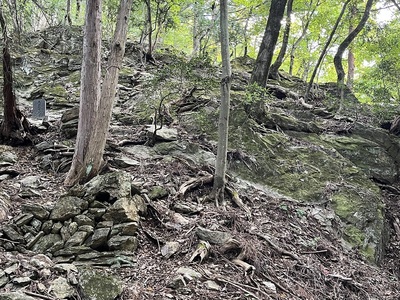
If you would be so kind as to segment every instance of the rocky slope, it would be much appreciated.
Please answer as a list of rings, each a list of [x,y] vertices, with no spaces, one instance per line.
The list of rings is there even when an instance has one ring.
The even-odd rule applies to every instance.
[[[398,299],[400,294],[398,258],[400,233],[398,198],[399,139],[380,128],[348,92],[343,116],[335,115],[336,93],[331,84],[315,86],[312,100],[305,103],[301,98],[303,83],[294,77],[271,83],[266,91],[246,86],[252,62],[249,58],[234,60],[234,69],[229,154],[229,183],[227,206],[217,208],[209,199],[216,148],[216,132],[219,98],[219,69],[201,58],[190,61],[172,49],[164,49],[157,54],[155,63],[145,63],[135,43],[129,43],[123,67],[106,150],[107,170],[92,182],[67,192],[62,188],[62,180],[70,163],[77,123],[81,38],[81,29],[58,27],[28,36],[26,46],[14,50],[16,88],[20,105],[29,117],[32,113],[32,99],[46,99],[48,110],[46,120],[30,120],[39,128],[34,147],[16,148],[1,146],[0,160],[1,246],[0,299],[153,299],[343,299]]]

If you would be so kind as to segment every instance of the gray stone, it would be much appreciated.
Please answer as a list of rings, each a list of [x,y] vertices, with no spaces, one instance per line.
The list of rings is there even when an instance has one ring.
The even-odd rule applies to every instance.
[[[58,272],[67,273],[67,274],[71,272],[78,273],[78,269],[77,268],[74,264],[64,263],[61,263],[54,265],[53,269]]]
[[[78,119],[74,119],[64,123],[62,123],[60,128],[62,133],[64,134],[66,138],[72,138],[76,136],[78,127]]]
[[[43,253],[44,253],[57,242],[61,241],[61,236],[58,234],[48,234],[50,235],[45,235],[38,240],[36,244],[33,245],[32,250],[36,252]]]
[[[79,106],[77,106],[70,109],[68,109],[63,113],[61,117],[61,121],[62,123],[66,123],[72,120],[77,120],[79,117]]]
[[[166,242],[161,248],[161,255],[166,258],[168,259],[169,258],[176,253],[179,249],[180,244],[177,242]]]
[[[27,295],[24,293],[19,291],[17,292],[9,292],[1,293],[0,296],[0,300],[37,300],[37,299]]]
[[[169,128],[165,126],[161,127],[163,128],[157,130],[156,132],[156,136],[157,140],[164,141],[176,141],[178,137],[178,133],[177,129],[173,128]],[[147,130],[151,136],[154,133],[155,129],[155,125],[148,125],[147,128]]]
[[[101,199],[103,201],[114,201],[121,198],[125,198],[130,197],[131,193],[131,177],[129,173],[119,171],[97,176],[84,185],[85,195],[84,197],[90,202]]]
[[[64,225],[60,230],[60,234],[62,238],[62,239],[64,242],[68,240],[71,236],[71,235],[68,229],[68,225]]]
[[[121,235],[128,235],[132,236],[136,234],[137,232],[138,227],[138,223],[136,222],[129,222],[127,223],[123,223],[114,225],[112,228],[112,235],[120,234]]]
[[[29,239],[28,243],[26,244],[26,248],[29,249],[31,249],[41,238],[42,237],[45,235],[44,231],[41,231],[36,234],[36,235]]]
[[[115,223],[111,220],[109,221],[102,221],[97,223],[97,228],[111,228],[114,224]]]
[[[183,275],[185,279],[189,281],[195,279],[200,279],[202,278],[202,274],[198,272],[191,268],[187,267],[181,267],[175,272],[178,274]]]
[[[42,226],[42,222],[39,220],[35,218],[33,219],[32,220],[30,224],[33,229],[35,232],[39,232]]]
[[[35,99],[34,101],[33,99],[33,104],[32,117],[35,119],[43,119],[46,115],[46,101],[43,99]]]
[[[59,233],[61,229],[63,226],[64,225],[60,222],[57,222],[53,224],[52,228],[51,233]]]
[[[212,280],[208,280],[204,282],[204,284],[207,288],[211,290],[219,291],[223,288],[214,281]]]
[[[91,251],[94,251],[90,248],[85,246],[80,245],[82,246],[73,246],[61,249],[53,253],[54,256],[75,256],[80,254],[87,253]]]
[[[45,234],[47,234],[51,233],[54,223],[53,225],[53,221],[49,220],[48,220],[44,222],[43,223],[41,229]]]
[[[80,214],[80,213],[88,208],[88,202],[79,198],[70,196],[64,196],[59,199],[56,203],[50,214],[50,219],[56,221],[64,221],[74,217]]]
[[[97,249],[103,247],[107,245],[107,241],[110,230],[109,226],[108,228],[99,228],[95,230],[93,234],[89,240],[87,244],[88,246],[94,249]]]
[[[21,209],[24,213],[28,213],[33,215],[36,218],[40,220],[46,220],[50,214],[48,210],[47,210],[42,206],[38,204],[26,203],[22,205]]]
[[[76,215],[73,220],[80,226],[87,225],[94,226],[95,224],[95,223],[92,219],[85,215]]]
[[[61,240],[56,242],[48,249],[48,252],[53,253],[57,252],[58,251],[59,251],[64,248],[64,242],[65,241]]]
[[[79,285],[81,289],[84,299],[93,300],[113,300],[117,298],[121,294],[123,290],[123,286],[121,281],[117,277],[109,275],[105,275],[99,272],[89,270],[82,273],[79,279]]]
[[[31,258],[30,262],[32,265],[33,266],[38,269],[48,268],[52,267],[54,263],[52,261],[47,255],[41,254],[37,254]]]
[[[160,186],[156,186],[152,187],[148,194],[148,195],[151,200],[158,199],[168,196],[169,193],[164,187]]]
[[[132,159],[128,157],[124,156],[120,156],[122,157],[116,158],[112,161],[118,166],[122,168],[125,168],[133,166],[139,166],[140,164],[140,162],[138,160]]]
[[[40,185],[40,176],[32,175],[33,176],[28,176],[21,179],[20,182],[21,186],[27,188],[37,189]]]
[[[198,226],[196,230],[196,234],[200,240],[208,241],[212,244],[223,244],[233,237],[229,234],[230,233],[219,231],[211,230]]]
[[[181,275],[176,275],[167,283],[167,287],[174,289],[178,289],[186,286],[186,283],[184,277]]]
[[[6,237],[13,241],[17,242],[22,243],[25,241],[24,237],[17,231],[17,227],[16,229],[15,226],[10,225],[6,225],[3,227],[3,231]]]
[[[135,251],[138,245],[138,243],[136,237],[130,236],[121,236],[117,235],[110,238],[107,243],[110,250],[134,251]]]
[[[58,299],[63,299],[70,298],[74,296],[75,292],[74,288],[69,284],[66,278],[62,277],[58,277],[50,283],[50,290],[53,295]]]
[[[102,218],[106,211],[106,209],[104,208],[89,208],[88,211],[89,214],[93,216],[94,216],[95,221],[96,220],[98,220]]]
[[[19,227],[23,225],[25,225],[29,223],[33,218],[34,217],[33,214],[29,213],[24,213],[26,214],[19,215],[16,219],[15,217],[14,223]]]
[[[90,225],[81,225],[83,226],[79,226],[78,229],[80,231],[84,231],[90,233],[92,233],[94,231],[94,227]]]
[[[75,222],[71,222],[68,227],[68,230],[71,235],[75,234],[75,233],[78,229],[78,224]]]
[[[88,232],[81,231],[77,231],[65,242],[65,246],[67,247],[72,246],[78,246],[83,244],[86,239],[88,235]]]
[[[139,220],[138,208],[135,202],[130,198],[120,198],[111,206],[103,216],[103,220],[112,220],[117,223],[132,222],[138,222]]]
[[[0,167],[3,167],[10,166],[17,162],[18,158],[18,156],[13,152],[13,148],[9,146],[4,145],[0,145]]]
[[[23,276],[25,277],[17,277],[12,280],[12,283],[19,286],[25,286],[30,284],[31,283],[31,279],[29,277]]]

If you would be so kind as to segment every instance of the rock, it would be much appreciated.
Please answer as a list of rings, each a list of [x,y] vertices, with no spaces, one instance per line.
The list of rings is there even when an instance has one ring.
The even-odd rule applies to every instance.
[[[72,120],[77,120],[79,117],[79,106],[75,106],[75,107],[65,110],[61,117],[61,121],[62,123],[66,123]]]
[[[0,145],[0,167],[5,167],[10,166],[17,162],[18,157],[13,151],[12,147],[4,145]]]
[[[156,134],[156,139],[160,141],[176,141],[178,137],[178,133],[177,129],[173,128],[168,128],[167,126],[163,126],[161,129],[157,129]],[[147,130],[149,133],[149,135],[152,135],[154,133],[155,129],[155,125],[147,125]]]
[[[180,244],[177,242],[166,242],[161,248],[161,255],[167,259],[169,258],[176,253],[179,249]]]
[[[184,277],[181,275],[176,275],[168,282],[167,283],[167,287],[174,289],[178,289],[186,286],[186,283]]]
[[[28,277],[17,277],[12,280],[13,285],[14,284],[20,286],[25,286],[30,284],[31,283],[31,279]]]
[[[22,243],[25,241],[24,237],[18,232],[16,227],[12,225],[6,225],[3,227],[3,231],[6,237],[13,241],[17,242]]]
[[[73,220],[80,226],[87,225],[94,226],[95,224],[95,223],[92,219],[85,215],[80,215],[82,214],[75,216]]]
[[[50,219],[54,221],[64,221],[74,217],[78,215],[83,211],[88,208],[88,202],[77,197],[67,196],[63,196],[57,201],[55,205],[50,214]]]
[[[120,198],[111,206],[103,216],[103,220],[112,220],[118,223],[131,222],[139,222],[138,208],[135,202],[130,198]]]
[[[81,289],[83,298],[89,300],[113,300],[117,298],[123,291],[123,287],[122,283],[119,279],[114,276],[101,274],[102,273],[91,270],[89,270],[82,273],[79,278],[79,285]]]
[[[228,240],[232,238],[232,236],[228,233],[220,231],[217,231],[211,230],[198,226],[196,230],[196,234],[200,240],[208,241],[212,244],[223,244],[227,242]]]
[[[196,271],[191,268],[187,267],[181,267],[175,272],[178,274],[183,275],[184,278],[188,281],[190,281],[194,279],[200,279],[202,278],[202,274]]]
[[[68,299],[74,296],[75,292],[74,288],[72,287],[64,277],[58,277],[50,283],[49,291],[58,299]]]
[[[96,229],[91,237],[87,243],[87,247],[88,246],[94,249],[103,248],[106,246],[107,246],[107,241],[110,230],[110,228],[99,228],[97,229]]]
[[[93,251],[94,250],[89,247],[85,246],[81,245],[82,246],[72,246],[60,249],[60,250],[54,252],[53,255],[56,256],[75,256]]]
[[[68,273],[67,274],[71,272],[78,273],[78,269],[77,268],[74,264],[64,263],[60,263],[55,265],[54,265],[53,269],[58,272],[64,273]]]
[[[30,262],[32,265],[33,266],[38,269],[49,268],[53,266],[54,264],[52,260],[46,255],[42,254],[37,254],[31,258]]]
[[[105,202],[113,202],[121,198],[129,198],[131,195],[131,178],[129,173],[123,172],[113,172],[97,176],[95,177],[83,186],[85,192],[84,199],[86,199],[90,202],[97,200]]]
[[[24,203],[21,208],[22,211],[27,214],[31,214],[36,218],[43,221],[43,220],[47,220],[50,214],[48,210],[47,210],[42,206],[38,204],[26,203]]]
[[[116,158],[113,160],[114,164],[122,168],[125,168],[133,166],[139,166],[140,164],[141,163],[137,160],[132,159],[126,156],[122,156],[117,158]]]
[[[169,193],[164,187],[160,186],[156,186],[152,187],[148,194],[149,198],[152,200],[156,199],[160,199],[164,197],[168,196]]]
[[[211,290],[220,291],[222,289],[220,285],[218,285],[215,281],[211,280],[208,280],[204,282],[204,284],[207,288]]]
[[[61,241],[61,236],[58,234],[48,234],[50,235],[46,235],[42,236],[33,246],[32,249],[34,252],[43,253],[44,253],[58,242]]]
[[[112,235],[116,235],[116,234],[132,236],[136,234],[137,232],[138,227],[138,223],[136,222],[130,222],[126,223],[123,223],[114,225],[112,228],[111,236]]]
[[[130,236],[123,236],[117,235],[110,238],[107,243],[109,248],[112,252],[114,250],[131,251],[135,251],[138,245],[138,243],[136,237]]]
[[[40,176],[28,176],[26,177],[21,179],[20,182],[21,186],[24,188],[28,188],[37,189],[40,185]]]
[[[83,244],[85,241],[88,235],[88,232],[80,231],[76,231],[65,243],[65,247],[75,246],[79,246]]]
[[[0,294],[0,300],[37,300],[37,299],[27,295],[25,293],[21,292],[6,292]]]

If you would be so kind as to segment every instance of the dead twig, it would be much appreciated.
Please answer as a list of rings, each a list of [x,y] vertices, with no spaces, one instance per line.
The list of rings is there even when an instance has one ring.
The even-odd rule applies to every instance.
[[[294,254],[290,252],[283,249],[277,245],[272,241],[272,238],[262,234],[253,232],[251,232],[249,233],[259,237],[266,241],[273,249],[279,253],[279,254],[288,256],[292,258],[297,261],[300,261],[300,259]]]

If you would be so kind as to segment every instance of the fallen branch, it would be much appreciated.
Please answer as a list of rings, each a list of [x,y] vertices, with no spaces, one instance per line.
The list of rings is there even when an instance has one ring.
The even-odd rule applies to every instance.
[[[247,217],[250,217],[251,215],[250,209],[246,206],[240,198],[237,191],[227,185],[225,187],[226,190],[230,195],[234,203],[240,208],[245,211]]]
[[[196,178],[191,179],[181,185],[178,192],[177,191],[177,196],[181,199],[183,198],[186,192],[200,186],[211,183],[213,180],[213,175],[209,174],[207,174],[207,175]]]
[[[279,254],[288,256],[294,259],[294,260],[299,261],[300,259],[294,254],[281,248],[272,241],[272,238],[262,234],[253,232],[250,232],[250,233],[259,237],[266,241],[273,249],[279,253]]]

